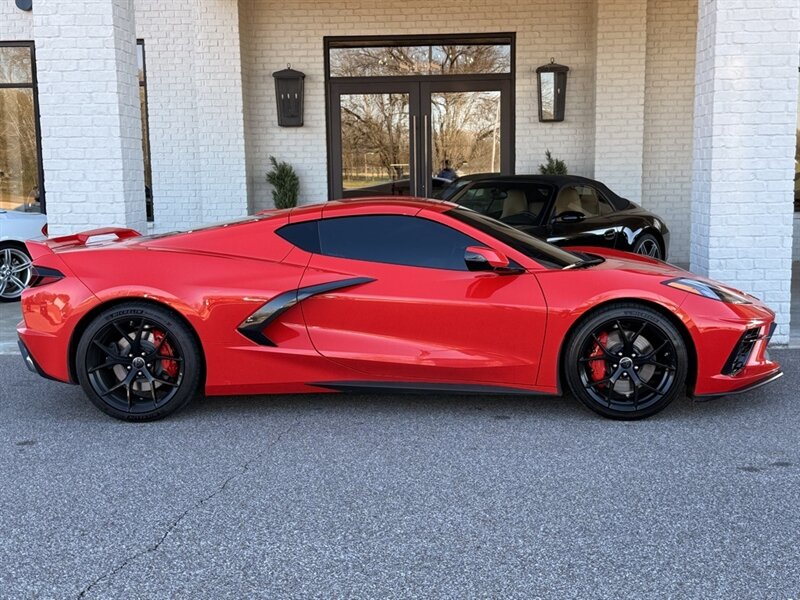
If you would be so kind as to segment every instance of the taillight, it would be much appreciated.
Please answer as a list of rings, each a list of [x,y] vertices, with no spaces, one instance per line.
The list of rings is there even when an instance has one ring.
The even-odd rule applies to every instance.
[[[33,265],[32,278],[29,287],[33,288],[49,284],[64,278],[64,274],[55,269],[51,268]]]
[[[41,230],[42,234],[46,237],[48,237],[48,225],[49,224],[45,223]]]

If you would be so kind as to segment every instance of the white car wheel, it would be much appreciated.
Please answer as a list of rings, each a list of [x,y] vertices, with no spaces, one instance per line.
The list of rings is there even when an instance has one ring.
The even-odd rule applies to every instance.
[[[19,300],[23,291],[31,282],[33,269],[31,259],[25,250],[16,245],[2,244],[0,248],[0,302],[11,302]]]

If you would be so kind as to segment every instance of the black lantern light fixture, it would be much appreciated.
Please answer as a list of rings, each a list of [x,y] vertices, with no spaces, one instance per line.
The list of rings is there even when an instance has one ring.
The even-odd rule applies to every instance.
[[[27,11],[31,11],[32,9],[32,0],[16,0],[16,5],[20,10]]]
[[[274,72],[278,121],[278,125],[282,127],[299,127],[303,125],[304,87],[304,73],[291,69],[291,65],[287,65],[286,69]]]
[[[567,77],[569,67],[555,63],[555,60],[551,58],[550,64],[537,68],[539,113],[539,122],[560,122],[564,120],[566,95]]]

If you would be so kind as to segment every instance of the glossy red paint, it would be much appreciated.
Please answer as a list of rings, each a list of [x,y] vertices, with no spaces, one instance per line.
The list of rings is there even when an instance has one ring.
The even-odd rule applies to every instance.
[[[201,341],[206,369],[205,391],[208,395],[330,391],[321,384],[356,382],[483,386],[548,394],[560,393],[559,363],[573,327],[585,315],[607,303],[623,300],[645,303],[659,309],[680,325],[696,366],[689,390],[698,395],[726,393],[744,388],[778,373],[779,365],[767,358],[764,339],[758,342],[745,368],[735,376],[722,375],[723,367],[744,331],[757,327],[766,335],[775,315],[755,298],[751,304],[726,304],[663,285],[670,278],[693,275],[649,258],[603,249],[586,249],[607,259],[592,268],[565,270],[548,268],[494,238],[448,216],[450,203],[389,198],[335,202],[283,211],[269,211],[234,223],[166,236],[135,237],[128,231],[106,230],[118,239],[93,244],[90,236],[73,236],[28,244],[36,266],[58,270],[64,278],[26,291],[22,299],[23,317],[18,334],[44,375],[73,383],[76,340],[98,309],[133,298],[167,306],[183,317]],[[515,274],[434,269],[344,259],[305,252],[274,233],[286,223],[357,214],[404,214],[441,222],[472,237],[477,243],[523,267]],[[283,311],[261,331],[274,345],[258,344],[241,333],[238,326],[267,303],[299,289],[354,279],[367,281],[313,295]]]

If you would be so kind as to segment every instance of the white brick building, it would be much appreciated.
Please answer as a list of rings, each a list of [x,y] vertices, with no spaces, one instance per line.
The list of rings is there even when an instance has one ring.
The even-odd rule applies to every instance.
[[[189,0],[167,3],[150,0],[35,0],[32,12],[18,9],[13,0],[0,1],[0,44],[29,41],[34,49],[40,135],[41,180],[51,233],[111,224],[159,232],[234,217],[271,206],[270,190],[264,178],[270,154],[291,163],[300,175],[303,202],[323,202],[332,194],[330,88],[326,79],[326,36],[426,36],[430,45],[447,34],[512,34],[509,114],[512,168],[516,173],[535,172],[547,148],[567,162],[570,172],[600,179],[612,189],[663,216],[672,229],[671,259],[763,297],[779,314],[776,342],[788,342],[794,213],[793,209],[800,44],[800,0],[651,0],[496,0],[406,1],[402,3],[318,0]],[[539,122],[535,68],[551,60],[570,66],[564,122]],[[278,128],[273,73],[289,64],[306,74],[303,127]],[[153,219],[146,222],[140,98],[137,82],[137,38],[144,47]],[[368,170],[369,151],[363,157],[365,176]]]

